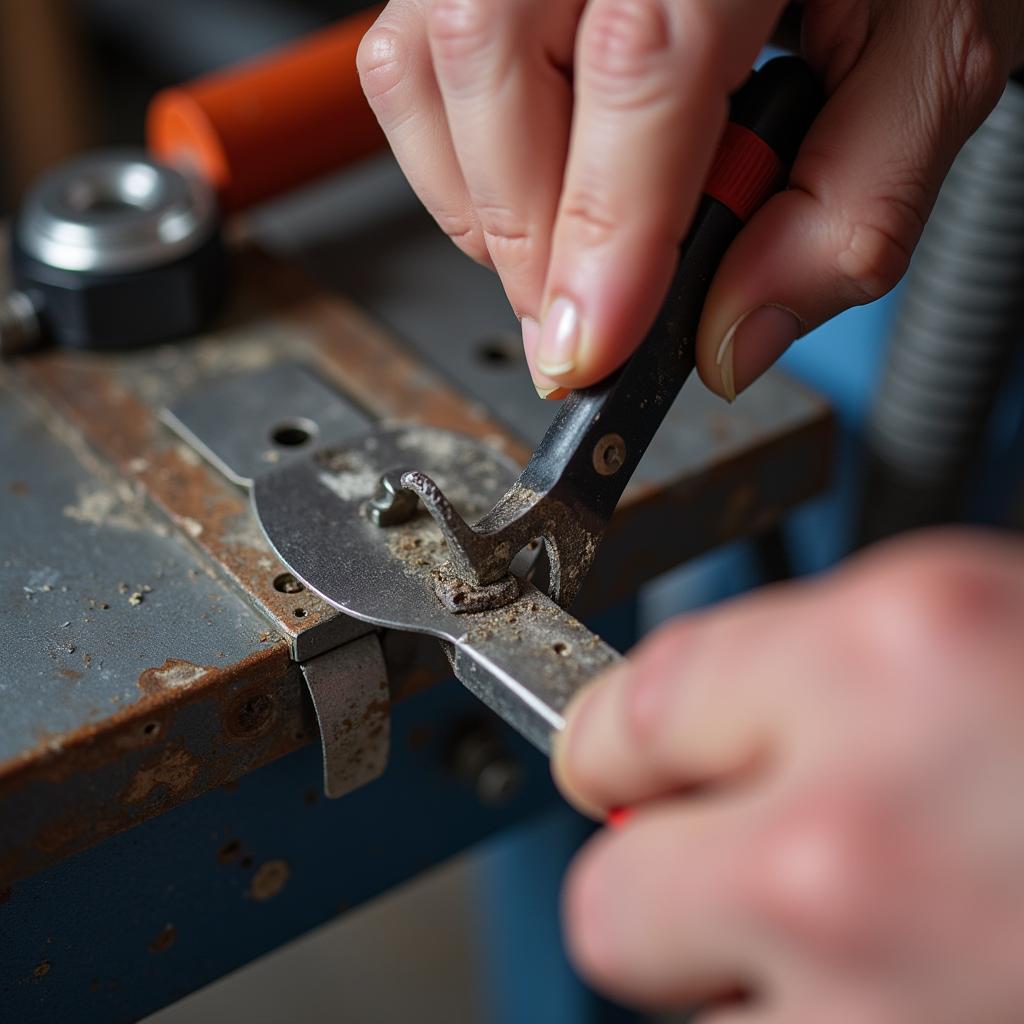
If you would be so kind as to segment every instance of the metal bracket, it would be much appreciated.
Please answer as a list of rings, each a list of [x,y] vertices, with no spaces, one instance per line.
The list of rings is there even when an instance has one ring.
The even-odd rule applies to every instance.
[[[325,795],[329,798],[341,797],[380,776],[387,766],[390,728],[390,701],[387,671],[378,635],[373,633],[305,662],[300,666],[313,702],[320,730],[323,755]]]
[[[248,489],[257,476],[321,447],[341,443],[368,432],[374,420],[315,376],[306,366],[295,362],[280,362],[261,369],[202,382],[160,415],[164,423],[232,482]]]
[[[308,368],[296,362],[281,362],[246,373],[212,379],[199,384],[160,415],[165,424],[231,482],[248,490],[260,476],[324,446],[341,443],[366,433],[373,422],[364,412],[316,377]],[[387,673],[378,637],[370,625],[337,613],[297,633],[293,647],[314,706],[322,742],[325,795],[338,798],[379,776],[388,760],[390,700]]]

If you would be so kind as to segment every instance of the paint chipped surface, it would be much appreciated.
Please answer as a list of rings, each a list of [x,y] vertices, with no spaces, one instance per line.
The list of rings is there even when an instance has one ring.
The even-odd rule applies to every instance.
[[[179,659],[167,659],[162,666],[145,670],[139,677],[138,684],[140,689],[147,693],[161,692],[167,690],[183,690],[202,680],[212,669],[207,666],[198,665]]]
[[[64,516],[75,521],[102,527],[112,527],[134,532],[142,529],[147,525],[144,518],[142,501],[127,483],[108,487],[93,481],[78,486],[76,501],[62,509]]]
[[[290,867],[286,861],[278,859],[264,862],[255,872],[249,890],[245,893],[248,898],[258,902],[264,902],[276,896],[284,887],[290,876]]]
[[[165,749],[158,760],[150,765],[139,768],[131,782],[121,796],[123,802],[129,804],[137,803],[146,799],[159,787],[165,787],[172,795],[188,789],[198,774],[199,766],[194,757],[183,747]]]

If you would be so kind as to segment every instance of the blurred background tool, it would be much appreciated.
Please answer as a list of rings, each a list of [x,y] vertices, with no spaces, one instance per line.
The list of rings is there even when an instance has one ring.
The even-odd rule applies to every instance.
[[[355,70],[357,45],[380,9],[353,17],[266,57],[156,94],[147,113],[148,154],[135,150],[103,150],[51,167],[28,191],[11,229],[11,291],[0,303],[0,355],[13,356],[48,340],[72,348],[129,348],[171,340],[199,329],[221,308],[228,278],[221,234],[221,217],[270,199],[380,150],[385,141],[363,96]]]

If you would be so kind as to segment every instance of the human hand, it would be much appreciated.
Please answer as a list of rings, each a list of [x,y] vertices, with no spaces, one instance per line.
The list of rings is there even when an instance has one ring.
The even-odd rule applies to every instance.
[[[522,323],[527,356],[539,392],[554,396],[601,379],[623,362],[645,335],[662,303],[726,119],[729,94],[741,84],[787,3],[783,0],[392,0],[362,43],[358,63],[365,91],[413,188],[441,226],[467,254],[496,270]],[[697,345],[698,368],[708,387],[729,398],[752,382],[799,335],[852,305],[879,298],[901,278],[941,183],[957,151],[997,101],[1010,69],[1024,57],[1024,0],[805,0],[804,49],[831,96],[792,170],[791,189],[770,201],[742,232],[720,269],[706,305]]]
[[[786,585],[671,625],[645,642],[629,660],[576,698],[555,753],[555,776],[573,803],[601,819],[617,805],[635,809],[622,830],[603,830],[580,854],[566,883],[565,924],[574,962],[598,987],[628,1002],[647,1005],[718,1004],[699,1019],[717,1024],[1015,1024],[1024,1019],[1024,661],[1024,543],[992,536],[946,532],[886,545],[819,582]],[[717,997],[745,992],[746,1003],[723,1005]]]

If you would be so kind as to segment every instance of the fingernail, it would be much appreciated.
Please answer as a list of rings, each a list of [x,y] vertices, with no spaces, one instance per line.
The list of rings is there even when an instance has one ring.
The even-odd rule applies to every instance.
[[[524,351],[535,389],[539,397],[544,400],[560,400],[568,394],[569,390],[543,374],[535,367],[536,353],[539,346],[541,328],[539,322],[530,316],[522,316],[521,321],[521,326]]]
[[[804,323],[795,313],[779,305],[766,305],[755,309],[740,317],[726,333],[719,347],[716,357],[722,391],[730,402],[765,372],[805,331]]]
[[[580,315],[575,302],[565,297],[560,297],[551,304],[543,322],[537,354],[537,367],[544,374],[557,377],[574,370],[581,340],[582,328]]]

